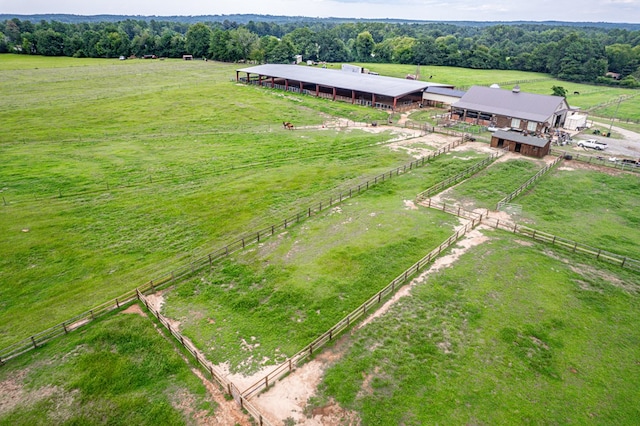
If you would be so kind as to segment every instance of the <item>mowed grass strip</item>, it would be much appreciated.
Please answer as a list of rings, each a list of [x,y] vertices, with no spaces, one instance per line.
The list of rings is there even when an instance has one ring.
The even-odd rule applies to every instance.
[[[573,257],[501,232],[485,231],[490,241],[467,251],[452,268],[444,269],[413,289],[411,296],[401,299],[384,315],[354,334],[343,358],[327,370],[318,395],[312,399],[310,408],[323,406],[335,398],[345,409],[356,410],[364,424],[567,424],[571,423],[634,424],[640,413],[637,405],[640,355],[639,276],[635,274],[579,257]]]
[[[90,326],[11,361],[0,369],[0,402],[0,425],[97,424],[123,425],[194,424],[196,417],[215,416],[216,404],[209,399],[204,385],[196,376],[168,338],[158,333],[151,320],[135,314],[116,314],[97,321]]]
[[[264,364],[274,364],[294,354],[333,325],[450,236],[458,220],[454,217],[415,206],[412,202],[416,193],[466,168],[483,155],[468,152],[443,155],[428,165],[389,180],[315,218],[278,235],[215,266],[211,271],[180,285],[165,295],[164,314],[180,322],[181,331],[205,351],[207,358],[215,363],[228,363],[233,371],[251,373]]]

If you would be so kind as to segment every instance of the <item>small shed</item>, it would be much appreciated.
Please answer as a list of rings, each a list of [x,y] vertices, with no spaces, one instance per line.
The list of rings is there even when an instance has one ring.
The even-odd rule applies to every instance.
[[[523,133],[510,131],[498,130],[492,134],[491,143],[491,147],[502,149],[512,152],[520,153],[523,155],[534,157],[541,158],[549,154],[551,142],[549,139],[539,137],[532,135],[530,136]]]
[[[193,60],[193,55],[189,54],[184,54],[183,56],[183,60]]]

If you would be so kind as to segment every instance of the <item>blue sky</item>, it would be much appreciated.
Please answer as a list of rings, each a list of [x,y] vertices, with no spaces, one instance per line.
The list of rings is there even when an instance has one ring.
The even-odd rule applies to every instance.
[[[487,21],[503,21],[526,20],[538,21],[555,20],[581,22],[615,22],[640,23],[640,0],[490,0],[483,2],[476,0],[336,0],[216,0],[212,1],[200,0],[53,0],[0,0],[0,13],[18,14],[61,13],[85,15],[108,14],[139,15],[217,15],[241,13],[320,17],[375,18],[394,18],[455,21],[460,20]]]

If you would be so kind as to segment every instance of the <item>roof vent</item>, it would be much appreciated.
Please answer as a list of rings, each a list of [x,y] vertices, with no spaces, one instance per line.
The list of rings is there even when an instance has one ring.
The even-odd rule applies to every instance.
[[[513,93],[519,93],[520,91],[520,87],[519,85],[515,85],[512,90]]]
[[[500,87],[499,85],[494,83],[494,84],[491,85],[490,88],[495,89],[499,89]]]

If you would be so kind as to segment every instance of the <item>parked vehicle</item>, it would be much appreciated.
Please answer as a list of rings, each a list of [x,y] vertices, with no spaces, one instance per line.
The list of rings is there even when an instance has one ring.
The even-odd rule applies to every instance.
[[[606,149],[608,145],[606,143],[598,141],[594,139],[587,139],[589,140],[579,141],[577,144],[579,147],[595,149],[596,150],[604,150]]]

